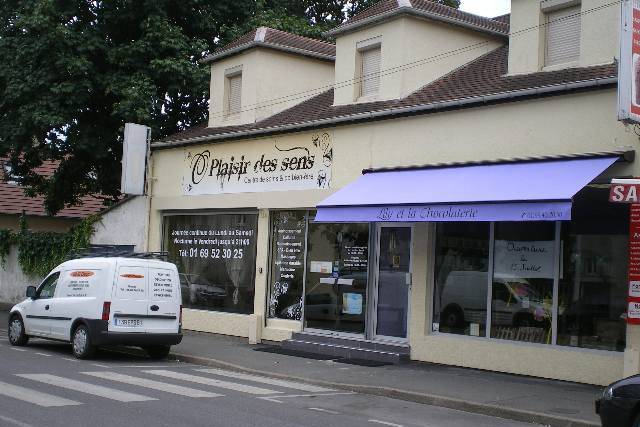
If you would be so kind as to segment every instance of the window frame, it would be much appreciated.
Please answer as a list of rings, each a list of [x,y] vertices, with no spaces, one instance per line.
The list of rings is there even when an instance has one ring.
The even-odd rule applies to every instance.
[[[243,67],[242,65],[225,70],[224,76],[225,78],[224,87],[224,111],[226,117],[234,117],[238,115],[242,112],[242,97],[243,75]],[[237,110],[231,108],[232,104],[232,95],[231,91],[233,79],[240,79],[240,85],[238,96],[239,98],[237,102],[238,106]]]
[[[378,36],[356,43],[356,61],[355,80],[357,83],[355,93],[355,99],[358,101],[369,101],[377,99],[380,95],[380,91],[382,79],[382,36]],[[375,93],[366,94],[363,92],[365,76],[364,73],[364,55],[368,52],[374,51],[378,49],[380,58],[379,60],[378,77],[378,86]]]
[[[582,48],[581,44],[582,28],[581,0],[558,0],[546,6],[541,5],[545,30],[544,31],[542,51],[543,69],[549,71],[571,67],[579,64]],[[570,9],[577,9],[577,18],[579,22],[579,27],[577,36],[578,40],[577,51],[575,57],[557,62],[550,63],[549,54],[550,38],[549,40],[550,33],[549,29],[553,23],[560,23],[566,19],[552,19],[553,14],[564,11],[568,11]],[[576,13],[568,15],[574,15]]]

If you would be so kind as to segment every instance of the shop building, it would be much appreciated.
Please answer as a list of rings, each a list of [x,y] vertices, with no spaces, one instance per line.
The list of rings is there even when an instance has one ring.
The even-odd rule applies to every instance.
[[[625,324],[629,230],[629,207],[608,203],[610,179],[640,175],[634,153],[639,136],[616,120],[619,6],[600,0],[512,0],[512,15],[487,19],[421,0],[383,0],[331,32],[336,44],[321,42],[261,27],[224,47],[206,60],[211,63],[211,98],[209,123],[152,143],[149,249],[166,249],[181,271],[185,328],[250,338],[314,345],[313,337],[369,348],[401,347],[415,360],[603,385],[640,370],[640,327]]]

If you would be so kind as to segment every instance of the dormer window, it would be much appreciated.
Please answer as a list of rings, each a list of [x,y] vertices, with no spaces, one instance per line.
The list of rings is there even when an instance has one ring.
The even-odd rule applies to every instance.
[[[580,1],[570,0],[547,0],[542,3],[543,13],[545,14],[546,24],[545,61],[545,67],[551,67],[566,64],[570,65],[578,62],[580,57],[581,21],[581,10]]]
[[[357,47],[359,67],[359,76],[357,76],[360,83],[359,98],[370,98],[379,95],[381,68],[381,42],[379,38],[369,40],[358,43]]]
[[[231,115],[240,114],[242,105],[241,103],[242,87],[242,67],[235,67],[225,71],[225,99],[226,97],[225,106],[227,115]]]

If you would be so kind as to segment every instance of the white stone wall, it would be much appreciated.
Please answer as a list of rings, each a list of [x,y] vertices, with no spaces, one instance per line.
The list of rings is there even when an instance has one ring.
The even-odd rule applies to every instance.
[[[42,278],[37,276],[29,276],[23,273],[18,262],[18,253],[17,246],[13,246],[11,251],[6,260],[4,267],[0,265],[0,306],[14,304],[24,299],[27,286],[31,285],[36,286],[41,282]]]
[[[147,245],[148,198],[143,196],[139,196],[128,200],[103,214],[100,221],[95,225],[95,232],[91,240],[91,244],[110,245],[135,245],[135,251],[139,252],[146,251]]]

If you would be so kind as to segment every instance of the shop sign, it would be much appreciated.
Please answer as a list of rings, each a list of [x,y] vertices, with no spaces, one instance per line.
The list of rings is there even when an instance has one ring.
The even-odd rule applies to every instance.
[[[286,143],[278,140],[260,141],[250,146],[246,144],[218,144],[197,150],[185,149],[182,178],[183,195],[192,195],[300,190],[327,189],[331,187],[331,175],[333,159],[333,148],[332,139],[329,133],[325,132],[311,135],[304,142]]]
[[[615,183],[615,179],[610,188],[610,192],[609,201],[615,203],[631,203],[629,204],[639,203],[640,191],[640,182],[636,183]]]
[[[629,309],[627,315],[627,322],[631,324],[640,324],[640,204],[631,204],[630,223],[629,248],[629,263],[628,272],[629,288],[628,293]]]
[[[640,0],[622,0],[622,6],[620,44],[619,77],[618,90],[618,118],[623,121],[640,123]]]
[[[507,278],[513,277],[518,278],[554,278],[554,259],[554,241],[525,241],[495,240],[494,263],[494,274],[496,277]]]

